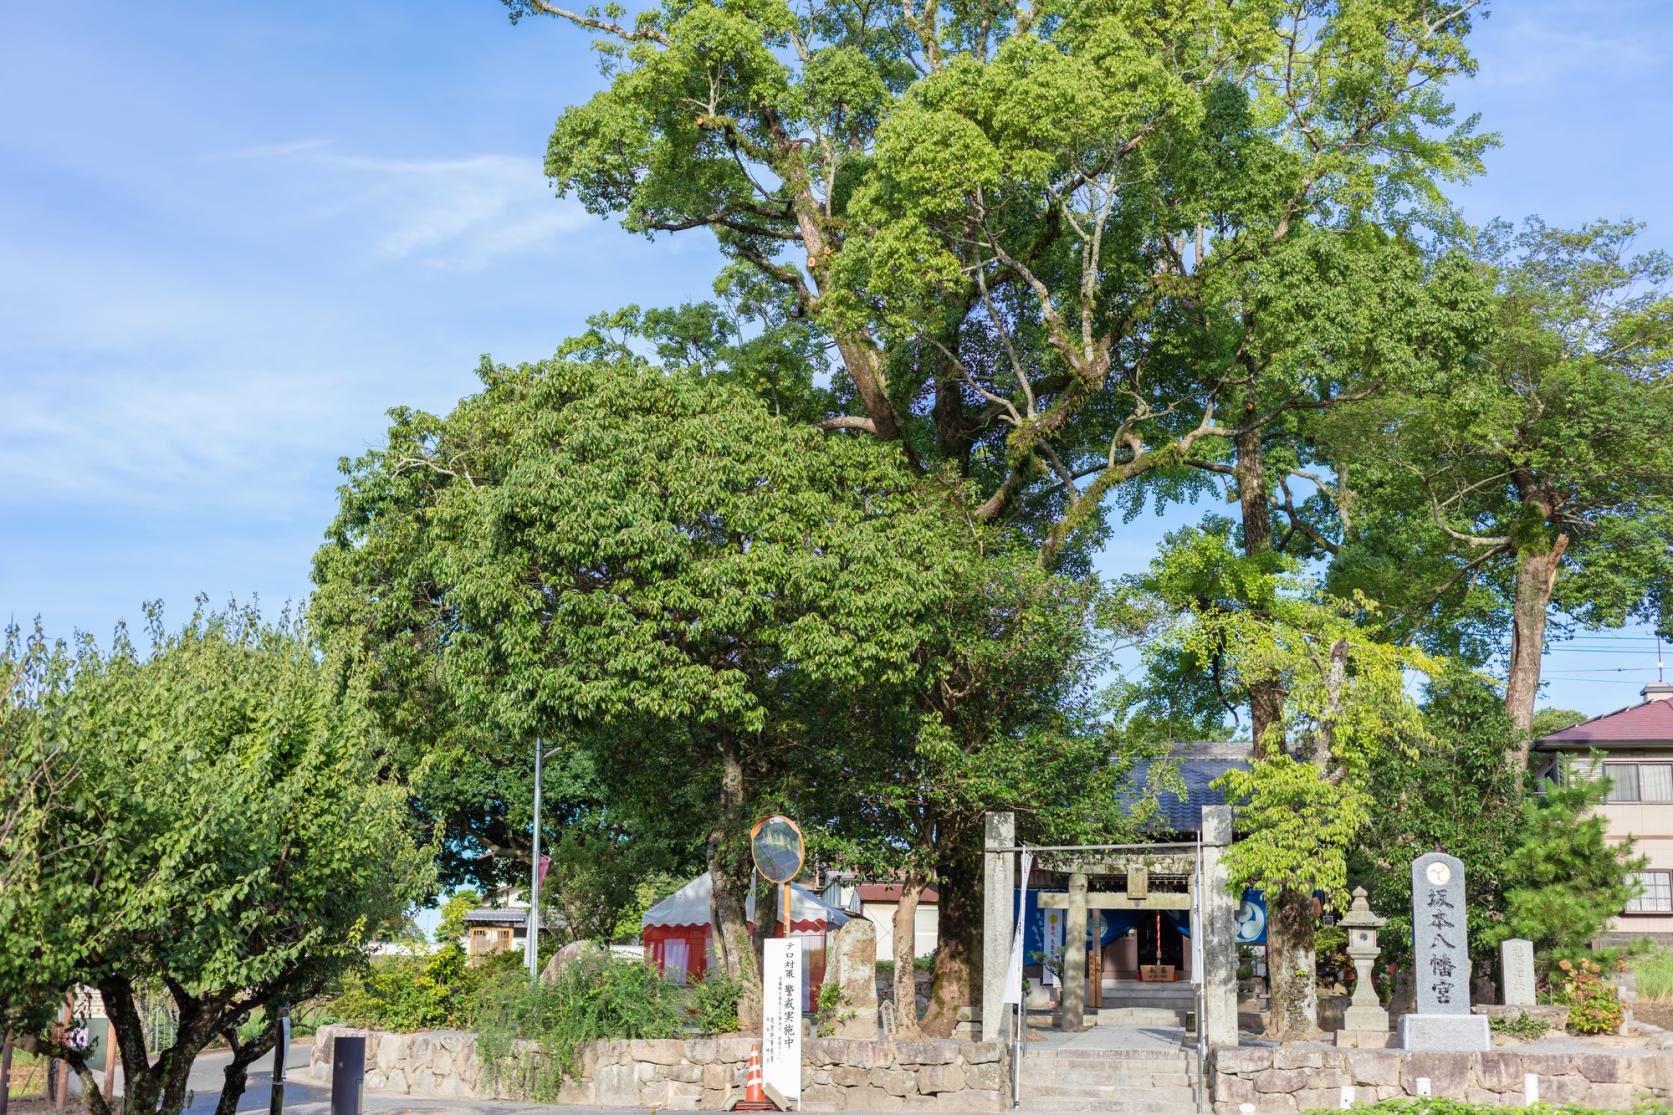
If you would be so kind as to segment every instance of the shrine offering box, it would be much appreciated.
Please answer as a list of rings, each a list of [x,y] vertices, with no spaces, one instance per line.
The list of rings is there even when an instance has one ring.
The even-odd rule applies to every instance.
[[[1175,980],[1175,965],[1141,965],[1139,971],[1139,977],[1141,981],[1152,982],[1171,982]]]

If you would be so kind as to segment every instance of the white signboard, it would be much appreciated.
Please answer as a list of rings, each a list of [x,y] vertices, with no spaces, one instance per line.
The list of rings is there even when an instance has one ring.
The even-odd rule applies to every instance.
[[[1066,911],[1059,909],[1046,909],[1041,911],[1043,918],[1043,951],[1050,961],[1043,969],[1043,983],[1047,986],[1056,986],[1058,981],[1052,967],[1060,963],[1065,951],[1066,926],[1065,921]]]
[[[802,1069],[802,1021],[801,1002],[803,958],[799,940],[791,938],[769,938],[764,942],[763,1015],[763,1078],[787,1100],[799,1104]]]

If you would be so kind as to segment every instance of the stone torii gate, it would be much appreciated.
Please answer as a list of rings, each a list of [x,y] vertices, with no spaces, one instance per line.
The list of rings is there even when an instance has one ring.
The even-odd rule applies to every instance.
[[[1233,833],[1229,806],[1205,806],[1199,844],[1113,847],[1071,847],[1034,850],[1040,867],[1069,874],[1067,894],[1040,895],[1040,907],[1066,909],[1065,941],[1084,942],[1090,909],[1197,910],[1200,916],[1193,929],[1202,960],[1201,970],[1194,973],[1202,991],[1199,1026],[1206,1045],[1237,1045],[1235,908],[1222,858]],[[1004,1040],[1011,1015],[1003,1000],[1012,944],[1016,852],[1014,814],[989,813],[985,823],[982,1040]],[[1063,1029],[1078,1030],[1085,1026],[1086,954],[1084,948],[1065,949],[1059,1022]],[[1186,892],[1152,891],[1147,882],[1152,870],[1189,879]],[[1088,893],[1091,874],[1126,876],[1127,890]]]

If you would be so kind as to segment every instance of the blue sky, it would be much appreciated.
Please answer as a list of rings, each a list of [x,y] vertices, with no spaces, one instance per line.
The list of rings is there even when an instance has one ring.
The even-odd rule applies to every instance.
[[[179,620],[195,594],[259,596],[267,606],[307,595],[309,559],[333,511],[336,459],[377,443],[393,404],[443,409],[472,387],[480,354],[508,361],[543,357],[596,310],[704,297],[716,261],[706,232],[647,243],[552,197],[539,166],[554,116],[600,84],[583,38],[545,19],[510,27],[497,0],[119,4],[14,5],[0,53],[0,615],[104,635],[146,599],[162,597]],[[1673,172],[1672,113],[1673,7],[1659,3],[1497,2],[1475,38],[1482,74],[1454,91],[1460,105],[1505,137],[1484,178],[1456,192],[1471,219],[1539,213],[1556,224],[1627,214],[1650,222],[1646,245],[1673,247],[1667,183]],[[1653,641],[1616,632],[1550,655],[1548,702],[1597,714],[1632,702],[1653,664]],[[1112,574],[1141,567],[1169,524],[1142,519],[1120,533],[1101,563]]]

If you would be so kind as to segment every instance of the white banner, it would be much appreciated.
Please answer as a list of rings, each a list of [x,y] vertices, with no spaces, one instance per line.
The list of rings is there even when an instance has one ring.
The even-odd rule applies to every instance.
[[[1026,896],[1033,853],[1024,851],[1021,855],[1019,886],[1013,940],[1002,1003],[1021,1004],[1023,1000],[1023,980],[1025,924],[1027,903]]]
[[[763,1081],[773,1086],[787,1100],[799,1104],[802,1069],[802,1023],[801,1000],[803,958],[799,940],[791,938],[769,938],[764,941],[763,1006]]]

